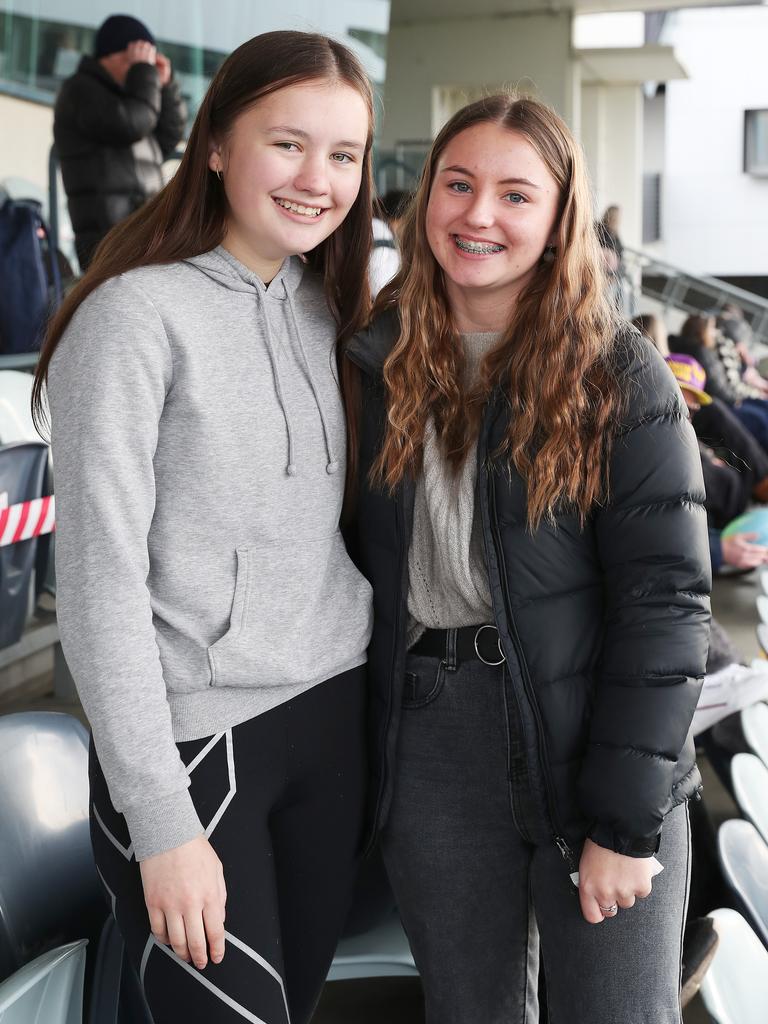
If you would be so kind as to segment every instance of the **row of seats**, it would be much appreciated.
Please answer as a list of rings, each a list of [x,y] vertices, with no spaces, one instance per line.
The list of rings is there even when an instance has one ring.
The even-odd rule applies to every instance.
[[[721,869],[741,913],[732,908],[717,909],[710,914],[719,938],[717,951],[701,985],[701,994],[708,1012],[717,1024],[764,1024],[768,1017],[768,705],[760,703],[741,711],[741,729],[753,753],[737,753],[730,762],[730,789],[744,818],[725,821],[718,831],[718,853]]]

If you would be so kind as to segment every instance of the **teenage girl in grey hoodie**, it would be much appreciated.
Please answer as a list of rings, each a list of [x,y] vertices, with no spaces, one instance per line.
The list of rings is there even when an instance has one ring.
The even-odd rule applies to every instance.
[[[57,581],[61,640],[92,727],[92,837],[99,871],[157,1024],[246,1020],[300,1024],[311,1017],[347,908],[360,840],[365,783],[363,667],[370,633],[370,588],[347,556],[338,528],[344,482],[345,428],[335,358],[337,342],[361,326],[367,307],[366,267],[370,241],[372,100],[369,83],[355,57],[340,44],[317,35],[277,31],[246,42],[222,65],[201,107],[179,170],[165,191],[107,237],[87,274],[55,319],[41,357],[36,398],[47,378],[57,476]]]

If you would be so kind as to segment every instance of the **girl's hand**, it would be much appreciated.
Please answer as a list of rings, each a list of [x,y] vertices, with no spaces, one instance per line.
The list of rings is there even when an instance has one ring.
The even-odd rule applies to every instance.
[[[615,853],[586,839],[579,864],[579,896],[583,917],[588,923],[599,924],[607,917],[614,917],[619,908],[629,908],[633,906],[636,898],[645,898],[652,892],[652,868],[651,858],[635,858]],[[616,904],[617,910],[609,911]]]
[[[151,930],[158,942],[171,946],[179,957],[202,970],[207,964],[208,949],[213,963],[220,963],[224,954],[224,927],[226,892],[221,862],[206,837],[200,836],[181,846],[149,858],[139,863]]]

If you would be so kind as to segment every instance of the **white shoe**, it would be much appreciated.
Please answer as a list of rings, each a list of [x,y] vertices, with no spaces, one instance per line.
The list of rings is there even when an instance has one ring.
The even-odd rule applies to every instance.
[[[756,670],[750,667],[734,663],[717,672],[704,677],[704,683],[693,719],[692,732],[695,736],[730,715],[760,701],[768,700],[768,672],[764,669]]]

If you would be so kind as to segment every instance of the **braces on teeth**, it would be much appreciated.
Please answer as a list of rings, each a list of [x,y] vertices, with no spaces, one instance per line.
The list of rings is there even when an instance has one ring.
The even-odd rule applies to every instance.
[[[455,235],[454,237],[456,244],[461,250],[471,253],[478,254],[490,254],[500,252],[504,250],[504,246],[488,243],[484,243],[464,240]]]
[[[317,217],[323,212],[322,208],[308,207],[276,198],[275,202],[282,207],[294,212],[312,217]]]

